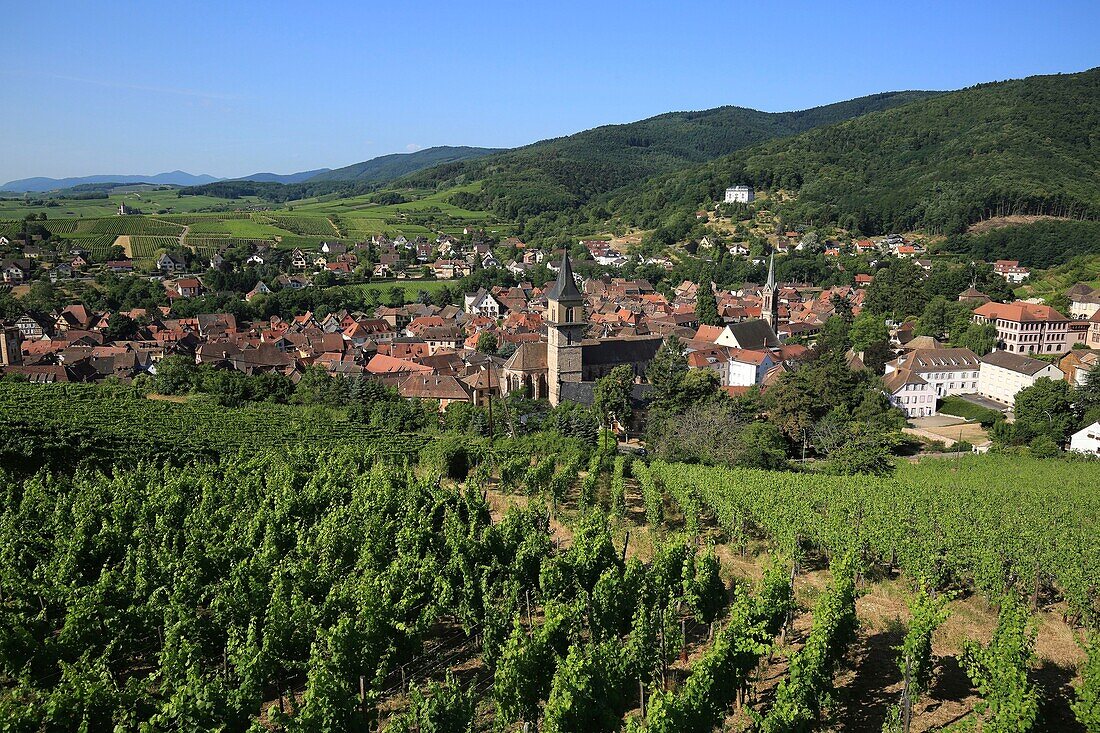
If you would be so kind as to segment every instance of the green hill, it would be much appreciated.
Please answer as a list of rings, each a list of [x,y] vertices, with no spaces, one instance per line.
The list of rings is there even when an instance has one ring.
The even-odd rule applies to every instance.
[[[324,171],[308,179],[309,182],[334,181],[355,181],[369,183],[387,182],[429,167],[485,156],[500,151],[490,148],[439,146],[411,153],[386,155],[337,169]]]
[[[444,188],[483,179],[484,185],[474,201],[455,202],[462,206],[493,211],[502,218],[522,220],[546,212],[559,212],[577,208],[595,196],[653,176],[697,164],[770,139],[797,134],[805,130],[934,96],[936,92],[917,91],[884,93],[802,111],[773,113],[729,106],[694,112],[674,112],[627,124],[602,126],[566,137],[552,139],[475,160],[433,167],[401,180],[411,186]]]
[[[934,232],[959,233],[968,224],[992,216],[1010,214],[1046,214],[1079,218],[1100,218],[1100,72],[1099,68],[1084,72],[985,84],[762,144],[661,179],[654,179],[612,195],[599,204],[632,224],[649,227],[689,210],[733,182],[798,191],[798,201],[786,213],[799,221],[831,221],[871,234],[922,227]]]

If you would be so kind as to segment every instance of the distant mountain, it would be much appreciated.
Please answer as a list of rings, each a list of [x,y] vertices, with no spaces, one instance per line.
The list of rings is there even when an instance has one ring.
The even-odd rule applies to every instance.
[[[438,146],[411,153],[385,155],[352,165],[320,173],[310,178],[308,182],[337,181],[354,181],[364,183],[386,182],[433,166],[476,158],[500,152],[501,149],[466,147]]]
[[[258,173],[229,180],[238,181],[249,181],[269,183],[277,183],[290,184],[303,182],[317,176],[332,171],[328,168],[322,168],[313,170],[289,174]]]
[[[796,191],[798,199],[784,210],[786,218],[796,221],[832,222],[870,234],[919,228],[948,234],[963,231],[969,223],[1007,214],[1043,214],[1073,218],[1100,219],[1100,154],[1097,143],[1100,126],[1100,67],[1088,71],[983,84],[750,147],[709,162],[626,188],[596,202],[601,209],[641,228],[655,228],[674,218],[686,219],[704,199],[716,200],[731,182]]]
[[[200,185],[223,180],[209,175],[196,175],[177,170],[171,172],[148,175],[96,175],[58,179],[39,177],[16,180],[0,185],[0,190],[19,192],[43,192],[68,188],[79,185],[90,184],[113,183],[133,184],[140,183],[163,184],[187,186]]]
[[[678,170],[772,139],[798,134],[809,129],[928,98],[940,92],[907,91],[883,93],[801,111],[772,113],[730,106],[698,111],[672,112],[631,123],[598,127],[566,137],[551,139],[475,160],[437,166],[406,178],[411,186],[444,187],[479,179],[485,182],[477,200],[465,202],[472,207],[492,210],[504,218],[524,220],[544,212],[559,212],[577,208],[596,196],[653,176]]]

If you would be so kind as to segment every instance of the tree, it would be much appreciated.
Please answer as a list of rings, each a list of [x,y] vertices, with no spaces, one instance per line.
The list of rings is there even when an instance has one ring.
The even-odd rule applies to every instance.
[[[476,349],[479,353],[488,354],[495,353],[498,347],[498,341],[495,332],[487,330],[479,334],[476,344]]]
[[[175,395],[187,394],[194,388],[197,375],[197,367],[193,360],[186,357],[173,355],[163,358],[157,363],[153,383],[154,390],[160,394]]]
[[[997,335],[996,326],[992,323],[977,324],[973,322],[960,333],[952,338],[953,345],[960,348],[968,348],[976,354],[980,356],[990,353],[995,348],[997,341]]]
[[[133,339],[137,333],[137,324],[130,318],[120,313],[116,312],[111,314],[107,327],[104,332],[105,338],[110,341],[129,340]]]
[[[733,457],[734,464],[742,467],[772,470],[781,470],[788,467],[786,450],[787,443],[779,427],[765,422],[752,422],[742,431],[737,442],[738,447]]]
[[[917,333],[921,335],[927,335],[940,340],[950,338],[954,339],[961,335],[970,325],[972,312],[968,304],[948,300],[942,296],[936,296],[929,301],[917,322]]]
[[[864,303],[866,309],[879,314],[900,316],[915,315],[923,310],[926,300],[924,293],[924,270],[910,260],[898,260],[875,272],[873,281],[868,288]]]
[[[863,311],[854,320],[848,333],[852,349],[856,352],[864,352],[879,343],[889,341],[889,332],[883,318],[868,311]]]
[[[628,365],[621,365],[615,367],[609,374],[599,379],[594,388],[594,408],[597,414],[607,421],[609,428],[613,419],[618,421],[621,425],[626,426],[629,422],[632,412],[631,394],[633,389],[634,375],[632,367]]]
[[[1059,445],[1065,442],[1069,434],[1076,426],[1077,419],[1073,409],[1069,385],[1065,381],[1040,378],[1031,386],[1021,390],[1016,394],[1014,406],[1015,423],[1014,425],[1018,440],[1029,441],[1040,436],[1046,436]]]
[[[695,312],[700,324],[705,325],[717,326],[722,323],[718,310],[717,302],[713,293],[710,282],[700,283],[696,299]]]
[[[867,474],[876,475],[886,475],[893,471],[892,449],[898,444],[894,434],[872,429],[857,423],[851,429],[849,439],[830,453],[826,468],[829,473],[845,475]]]
[[[684,377],[688,371],[687,361],[678,337],[674,335],[666,340],[649,364],[646,374],[647,379],[653,388],[653,401],[656,406],[668,406],[675,402]]]
[[[387,290],[388,302],[391,307],[398,308],[404,306],[406,302],[406,296],[405,289],[400,286],[392,286]]]
[[[1091,369],[1085,376],[1084,382],[1074,389],[1072,396],[1077,409],[1082,413],[1083,423],[1087,425],[1100,419],[1100,363]]]

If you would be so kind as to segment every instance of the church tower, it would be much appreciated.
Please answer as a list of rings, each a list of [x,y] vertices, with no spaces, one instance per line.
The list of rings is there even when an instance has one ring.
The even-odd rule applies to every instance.
[[[548,337],[547,358],[549,397],[551,405],[556,406],[561,402],[561,383],[582,381],[582,366],[581,343],[587,326],[583,296],[577,288],[567,253],[564,252],[556,283],[547,294],[548,303],[546,320]]]
[[[773,332],[777,332],[778,326],[778,307],[777,290],[774,272],[774,251],[770,257],[767,281],[762,291],[762,295],[761,316],[763,320],[767,321]]]

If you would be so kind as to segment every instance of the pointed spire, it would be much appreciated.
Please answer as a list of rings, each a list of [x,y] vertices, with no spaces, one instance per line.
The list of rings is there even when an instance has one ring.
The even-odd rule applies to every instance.
[[[774,291],[776,287],[774,271],[774,251],[770,254],[768,274],[767,277],[766,288]]]
[[[577,288],[571,265],[568,256],[567,250],[564,250],[561,264],[559,270],[557,279],[553,288],[547,295],[548,299],[557,300],[581,300],[583,297]]]

